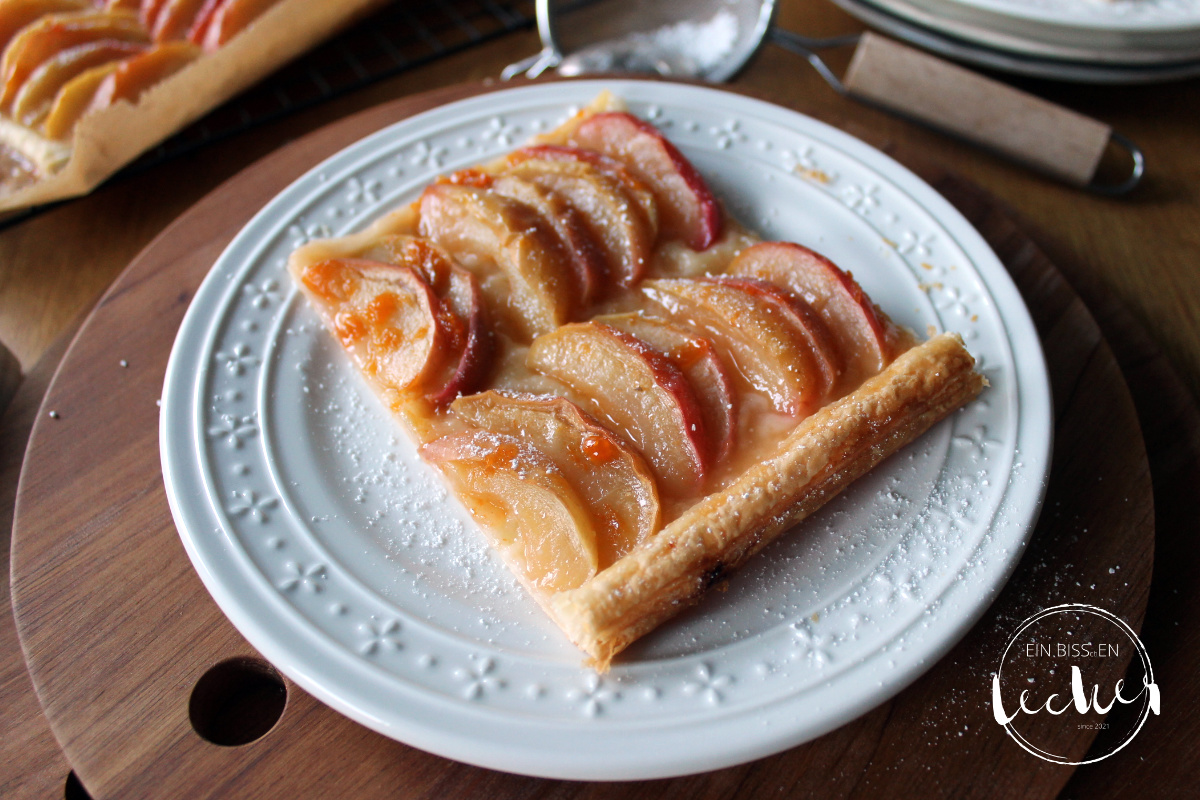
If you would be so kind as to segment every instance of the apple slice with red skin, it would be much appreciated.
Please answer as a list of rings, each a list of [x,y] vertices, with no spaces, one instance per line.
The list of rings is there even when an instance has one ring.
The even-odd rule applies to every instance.
[[[26,26],[13,37],[0,59],[0,80],[4,81],[0,94],[0,107],[8,108],[29,76],[42,64],[67,48],[103,39],[143,43],[148,43],[149,37],[132,12],[81,11],[48,15]]]
[[[541,144],[523,147],[509,155],[508,160],[509,164],[516,164],[528,159],[533,159],[581,164],[600,172],[616,180],[641,209],[657,235],[660,214],[654,194],[646,184],[635,176],[620,162],[596,151],[564,145]]]
[[[693,494],[701,487],[708,468],[708,448],[703,413],[694,391],[682,372],[663,354],[628,333],[595,321],[567,325],[534,340],[527,354],[526,363],[533,370],[561,381],[593,404],[596,416],[608,427],[624,437],[648,460],[664,494],[678,496]]]
[[[135,104],[143,93],[158,83],[186,66],[202,54],[198,47],[184,41],[162,42],[146,51],[123,61],[117,68],[100,83],[88,109],[93,111],[109,107],[122,99]]]
[[[530,181],[515,175],[503,175],[496,178],[491,185],[492,191],[526,204],[539,212],[555,231],[568,258],[581,294],[581,306],[587,307],[600,297],[604,290],[606,268],[603,256],[597,244],[588,231],[581,217],[569,203],[558,195]]]
[[[767,396],[778,411],[793,415],[810,413],[825,401],[839,374],[831,337],[815,311],[771,284],[747,278],[697,278],[648,280],[643,287],[647,296],[664,307],[674,319],[690,324],[709,335],[716,344],[725,350],[739,372],[753,388]]]
[[[2,14],[0,14],[0,53],[6,47],[14,36],[23,28],[41,18],[50,14],[89,9],[93,4],[87,0],[10,0],[2,4]]]
[[[801,298],[794,297],[774,284],[761,279],[736,276],[703,277],[703,280],[739,288],[751,295],[757,296],[761,302],[779,309],[780,313],[799,322],[803,334],[808,341],[816,368],[820,376],[820,390],[823,396],[828,397],[840,379],[843,369],[841,357],[829,328],[811,306]]]
[[[569,140],[570,144],[607,155],[623,164],[652,191],[659,204],[662,231],[665,236],[683,239],[693,250],[705,250],[721,237],[723,211],[698,171],[668,139],[654,126],[626,112],[607,112],[594,115],[580,124]]]
[[[587,158],[567,157],[565,148],[539,146],[516,151],[509,158],[507,173],[528,181],[562,198],[579,214],[592,238],[598,244],[606,262],[608,275],[620,285],[630,286],[642,278],[649,266],[657,234],[656,219],[648,216],[638,199],[625,182]]]
[[[206,0],[197,12],[192,24],[185,37],[188,41],[198,46],[203,46],[208,28],[212,21],[214,16],[225,0]]]
[[[461,348],[456,368],[440,392],[430,393],[430,400],[439,406],[448,403],[456,397],[476,391],[486,379],[491,370],[495,341],[491,326],[487,322],[486,305],[475,276],[463,269],[452,265],[447,288],[442,300],[452,310],[457,319],[466,323],[465,341]]]
[[[660,523],[660,505],[653,475],[643,458],[627,444],[568,399],[552,395],[512,394],[488,391],[484,393],[460,397],[450,405],[454,414],[485,430],[518,438],[545,453],[571,482],[590,515],[596,532],[600,570],[612,564],[656,531]]]
[[[556,328],[568,321],[576,311],[577,288],[564,251],[552,229],[535,210],[522,203],[477,187],[447,183],[436,183],[426,188],[420,200],[420,233],[454,256],[455,260],[480,278],[485,297],[517,338],[526,341]],[[497,271],[507,278],[507,287],[488,280],[488,273]]]
[[[69,80],[58,91],[42,124],[42,131],[49,139],[66,139],[72,132],[75,124],[88,111],[100,85],[119,67],[119,62],[110,62],[89,69]]]
[[[196,21],[188,34],[190,40],[201,45],[206,52],[213,52],[224,45],[278,1],[276,0],[224,0],[210,12],[206,7],[201,7],[196,17]]]
[[[446,327],[444,314],[439,314],[439,301],[428,283],[411,267],[358,259],[330,259],[304,265],[292,265],[295,276],[330,328],[364,373],[384,387],[407,398],[443,384],[452,350],[453,332]]]
[[[710,341],[692,330],[668,321],[636,312],[600,316],[594,320],[609,325],[632,335],[665,354],[683,373],[691,385],[701,406],[710,445],[710,463],[717,466],[731,453],[736,441],[736,426],[738,411],[737,394],[728,368]]]
[[[802,245],[784,242],[767,242],[757,244],[741,252],[728,266],[730,275],[749,276],[769,281],[808,303],[826,322],[845,365],[845,385],[855,385],[881,371],[897,356],[898,330],[874,304],[850,274],[842,270],[827,258]]]
[[[72,46],[60,51],[41,63],[32,71],[14,96],[10,113],[12,117],[28,127],[36,127],[47,117],[59,91],[74,78],[92,68],[128,58],[146,50],[146,44],[117,40],[102,39]]]
[[[152,25],[148,26],[154,41],[160,43],[168,41],[184,39],[195,22],[198,14],[202,10],[205,0],[167,0],[159,9],[153,20]]]
[[[439,300],[438,315],[450,336],[449,350],[459,354],[456,367],[442,388],[431,391],[427,398],[437,405],[444,405],[460,395],[476,391],[489,374],[495,342],[493,332],[487,320],[484,300],[475,276],[454,263],[448,255],[426,239],[403,234],[389,234],[380,237],[360,256],[365,259],[404,266],[412,269],[425,280]]]
[[[144,28],[148,31],[153,30],[154,25],[158,16],[166,6],[169,0],[142,0],[138,6],[138,14],[139,20]]]
[[[420,448],[421,457],[441,467],[459,491],[460,497],[493,538],[496,546],[506,552],[507,559],[528,585],[555,593],[574,588],[596,574],[599,564],[596,536],[588,512],[571,482],[545,453],[518,438],[481,430],[434,439]]]

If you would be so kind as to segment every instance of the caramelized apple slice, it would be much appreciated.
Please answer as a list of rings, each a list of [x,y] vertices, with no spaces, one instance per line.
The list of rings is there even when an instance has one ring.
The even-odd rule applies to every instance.
[[[490,183],[492,191],[523,203],[533,208],[547,220],[559,238],[576,278],[576,283],[580,290],[582,307],[586,307],[599,297],[604,288],[605,266],[603,258],[595,241],[590,235],[580,216],[570,204],[559,196],[532,182],[514,175],[502,175]]]
[[[768,242],[754,245],[741,253],[730,263],[728,274],[754,277],[770,281],[807,302],[826,322],[845,364],[847,385],[855,385],[881,371],[896,355],[898,331],[888,318],[879,311],[852,276],[821,255],[802,245],[783,242]]]
[[[205,0],[167,0],[161,6],[154,18],[151,25],[147,26],[151,33],[153,40],[160,43],[172,40],[183,39],[187,34],[195,22],[197,16],[203,7]]]
[[[515,437],[479,430],[468,433],[440,438],[421,446],[421,455],[430,462],[439,465],[455,485],[470,510],[476,516],[527,584],[553,593],[577,587],[598,572],[597,542],[588,514],[573,485],[546,454]]]
[[[513,395],[490,391],[480,394],[461,397],[450,406],[457,416],[491,432],[517,437],[548,455],[575,488],[591,516],[596,532],[600,569],[609,566],[656,531],[660,521],[660,505],[652,473],[642,457],[624,442],[572,402],[562,397],[547,395]]]
[[[226,0],[215,9],[211,16],[204,25],[203,49],[207,52],[212,52],[218,49],[247,27],[259,16],[274,4],[277,0]]]
[[[201,51],[192,44],[182,41],[161,43],[148,50],[123,61],[112,74],[101,83],[91,103],[91,111],[106,108],[119,101],[137,102],[141,95],[147,90],[184,67],[200,55]]]
[[[659,219],[658,204],[651,189],[626,168],[621,162],[595,151],[566,145],[541,144],[524,147],[509,155],[509,163],[514,164],[527,159],[533,159],[581,164],[592,170],[596,170],[617,181],[625,192],[634,200],[657,235]]]
[[[454,371],[441,391],[431,395],[430,399],[435,403],[441,405],[449,402],[458,396],[476,391],[487,377],[492,367],[491,358],[495,349],[495,342],[491,326],[487,323],[486,306],[478,282],[473,274],[452,265],[447,288],[443,301],[461,321],[466,323],[465,340],[459,350],[460,354]]]
[[[627,438],[647,459],[666,494],[678,496],[695,492],[701,485],[708,465],[706,439],[703,415],[694,391],[682,373],[666,356],[631,335],[598,322],[568,324],[533,341],[526,358],[529,368],[561,381],[591,401],[599,418]]]
[[[573,277],[557,238],[535,210],[512,199],[475,187],[438,182],[428,187],[420,199],[420,232],[454,256],[459,263],[480,275],[485,297],[502,315],[517,336],[527,341],[567,322],[575,311]],[[498,269],[507,279],[507,286],[488,280],[487,273]]]
[[[772,283],[758,279],[733,276],[703,278],[707,281],[738,288],[750,295],[757,296],[760,302],[778,309],[783,316],[795,319],[799,324],[801,332],[808,342],[813,360],[820,377],[820,389],[823,396],[827,397],[836,385],[843,371],[842,360],[828,327],[816,312],[803,299],[792,296]]]
[[[139,20],[143,27],[148,31],[152,30],[159,14],[166,5],[169,0],[141,0],[137,7]]]
[[[0,5],[0,52],[22,28],[43,17],[52,14],[86,9],[92,5],[88,0],[1,0]]]
[[[807,414],[824,402],[838,375],[831,339],[824,325],[812,310],[771,284],[747,279],[702,278],[646,281],[645,293],[677,318],[711,334],[716,342],[725,348],[738,370],[754,388],[767,396],[778,411],[790,414]]]
[[[698,172],[676,147],[653,126],[625,112],[607,112],[592,116],[579,126],[570,139],[571,144],[605,154],[624,164],[631,172],[651,189],[659,203],[664,236],[684,239],[694,250],[704,250],[720,238],[722,223],[720,206]]]
[[[158,45],[118,62],[112,62],[87,70],[69,81],[60,89],[43,124],[43,131],[47,137],[55,139],[67,137],[81,117],[87,112],[106,108],[121,100],[136,103],[145,91],[194,60],[200,53],[200,49],[186,42],[169,42]]]
[[[145,50],[145,44],[115,40],[100,40],[66,48],[44,61],[31,72],[14,97],[11,109],[11,116],[26,126],[32,127],[40,123],[47,115],[57,94],[65,84],[88,69],[110,62],[122,60]]]
[[[216,12],[225,0],[205,0],[195,17],[191,26],[186,35],[188,41],[198,46],[202,46],[209,26]]]
[[[439,315],[443,320],[442,324],[450,334],[449,349],[458,354],[457,365],[443,387],[428,396],[437,405],[446,404],[459,395],[475,391],[486,377],[491,367],[490,358],[494,349],[494,339],[491,327],[486,320],[485,304],[475,276],[452,262],[449,256],[427,240],[404,234],[388,234],[380,237],[362,256],[367,259],[410,267],[431,287],[441,303]]]
[[[56,54],[71,47],[104,39],[148,43],[148,37],[135,15],[124,11],[85,11],[49,15],[25,27],[13,37],[0,62],[0,80],[4,81],[0,93],[0,107],[6,108],[12,103],[21,87],[36,68]]]
[[[454,333],[447,328],[445,316],[439,313],[439,303],[430,286],[412,268],[358,259],[331,259],[294,267],[295,276],[331,329],[365,374],[375,379],[383,388],[396,392],[402,399],[424,390],[439,389],[445,376]]]
[[[510,157],[509,173],[531,182],[561,197],[579,214],[594,240],[599,244],[607,265],[608,274],[621,285],[629,286],[641,279],[648,268],[657,234],[656,219],[649,217],[626,183],[584,158],[562,157],[563,148],[542,146],[515,151]]]
[[[66,139],[72,132],[75,125],[88,109],[101,84],[105,78],[116,70],[120,62],[110,62],[87,70],[69,81],[58,91],[42,124],[43,133],[50,139]]]
[[[709,340],[684,327],[639,313],[625,313],[598,317],[594,320],[609,325],[632,335],[665,354],[682,372],[694,390],[702,411],[710,446],[710,462],[716,466],[729,455],[736,441],[737,399],[732,379],[725,364]]]

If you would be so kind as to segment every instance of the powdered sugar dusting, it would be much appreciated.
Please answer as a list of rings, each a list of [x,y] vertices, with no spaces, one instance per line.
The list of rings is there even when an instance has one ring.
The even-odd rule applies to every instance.
[[[701,77],[715,68],[731,54],[738,39],[739,25],[737,17],[728,10],[722,9],[708,19],[700,21],[686,20],[660,27],[652,31],[632,33],[618,39],[600,42],[568,55],[558,70],[565,75],[577,75],[602,72],[645,72],[666,75]]]
[[[542,773],[575,778],[650,777],[729,765],[731,736],[762,754],[825,731],[906,685],[987,604],[1023,547],[1044,473],[1049,411],[1038,376],[1037,341],[999,263],[932,190],[835,131],[775,107],[697,87],[608,80],[549,84],[493,94],[408,120],[347,150],[282,194],[239,235],[197,294],[176,345],[163,402],[164,474],[183,539],[218,602],[255,645],[305,688],[375,729],[394,734],[416,719],[437,730],[451,757],[508,768],[500,739]],[[983,397],[886,463],[711,592],[704,605],[654,632],[601,679],[580,665],[581,656],[499,563],[474,525],[305,307],[289,290],[283,264],[298,240],[361,229],[385,209],[412,198],[437,173],[502,153],[494,121],[525,131],[545,128],[604,87],[628,99],[632,111],[665,128],[729,207],[745,219],[769,218],[772,237],[812,243],[854,269],[865,290],[912,328],[960,329],[993,384]],[[594,769],[574,757],[599,742],[611,757]],[[658,731],[689,741],[688,747],[664,753]],[[553,743],[530,732],[548,722],[557,727]],[[503,737],[480,734],[503,724]],[[932,275],[939,288],[920,290]]]

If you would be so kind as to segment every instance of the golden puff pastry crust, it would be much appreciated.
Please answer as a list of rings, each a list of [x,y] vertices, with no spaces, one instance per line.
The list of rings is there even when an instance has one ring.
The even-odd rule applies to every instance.
[[[979,394],[986,385],[958,334],[940,334],[923,343],[891,323],[850,276],[808,249],[786,243],[764,250],[714,203],[706,209],[724,229],[703,243],[661,229],[644,276],[609,270],[610,286],[597,288],[592,275],[575,275],[601,299],[563,310],[571,322],[529,338],[506,322],[506,295],[524,275],[518,258],[498,269],[507,245],[502,222],[480,223],[512,217],[511,198],[495,201],[484,195],[514,161],[502,159],[441,179],[425,192],[455,192],[478,206],[472,225],[440,237],[427,202],[398,208],[358,235],[307,244],[291,256],[290,272],[355,359],[369,384],[404,424],[427,460],[439,466],[516,577],[598,670],[606,670],[622,649],[698,600],[708,589],[884,459]],[[449,318],[448,331],[487,327],[495,339],[486,370],[471,370],[471,336],[443,336],[444,363],[422,325],[421,358],[398,361],[407,371],[382,369],[386,354],[362,355],[385,339],[362,332],[378,328],[379,290],[361,288],[390,269],[398,276],[390,293],[414,298],[429,320]],[[571,534],[563,540],[576,578],[549,577],[528,568],[547,553],[530,549],[551,516]],[[644,429],[613,400],[634,405],[644,399],[629,388],[675,397],[684,426]],[[539,147],[568,145],[591,117],[623,108],[619,100],[606,93],[564,125],[533,142]],[[602,513],[606,495],[645,505],[653,526],[612,534],[613,513]],[[626,464],[624,493],[579,484],[590,471],[580,457]],[[772,268],[755,274],[775,253],[803,260],[794,274],[772,282]],[[507,424],[462,412],[469,398],[475,406],[509,402]],[[723,333],[693,310],[711,300],[732,314]],[[638,216],[638,181],[654,179],[632,156],[628,214]],[[430,390],[428,377],[453,373],[462,402]],[[572,424],[529,434],[551,404]],[[541,505],[543,514],[521,518],[521,480]],[[613,127],[627,135],[664,138],[631,118]],[[688,457],[669,458],[655,438],[673,435],[689,445],[675,449]],[[627,368],[603,372],[599,360],[628,351]],[[562,162],[544,167],[557,179],[588,170]],[[756,366],[751,352],[761,339],[778,348]],[[356,286],[353,303],[335,298],[345,275]],[[662,220],[672,192],[658,191],[652,211]],[[844,352],[847,342],[867,341],[871,359]],[[594,543],[572,522],[586,516],[595,523]],[[802,273],[823,286],[810,290],[791,278]],[[447,274],[473,285],[473,292],[456,291]],[[652,144],[671,159],[683,159],[669,144]],[[389,298],[387,315],[411,322]],[[562,258],[565,280],[580,266]],[[544,246],[554,249],[549,226],[544,226]],[[490,482],[480,474],[513,470]],[[402,374],[404,387],[380,378]],[[572,435],[573,446],[554,448]],[[495,259],[481,267],[480,253]]]
[[[792,431],[777,454],[749,469],[727,488],[704,498],[639,548],[577,588],[554,595],[544,606],[576,645],[589,654],[596,669],[606,670],[614,656],[634,641],[699,600],[704,591],[828,501],[864,473],[979,394],[986,384],[957,334],[942,334],[903,353],[886,370],[862,384],[857,390],[806,418]]]

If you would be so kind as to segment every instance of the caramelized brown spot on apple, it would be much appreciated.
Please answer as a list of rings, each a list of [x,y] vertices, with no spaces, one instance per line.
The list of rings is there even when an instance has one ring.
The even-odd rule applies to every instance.
[[[445,289],[450,270],[450,265],[441,251],[426,240],[409,237],[402,248],[400,262],[409,266],[418,272],[437,294],[441,294]]]
[[[402,347],[405,343],[403,335],[393,327],[384,327],[377,331],[374,343],[383,355],[394,351]],[[428,331],[423,327],[415,333],[414,338],[418,340],[424,338]]]
[[[592,434],[587,436],[583,441],[584,451],[589,461],[594,464],[607,464],[620,454],[618,446],[610,439]]]
[[[363,339],[367,334],[367,329],[362,318],[355,312],[344,312],[337,315],[334,321],[337,336],[344,346],[348,347]]]
[[[437,182],[442,182],[470,186],[483,189],[490,188],[493,182],[493,177],[489,174],[477,168],[470,168],[458,171],[448,176],[439,177]]]
[[[369,302],[366,309],[368,321],[378,325],[387,322],[397,310],[399,301],[396,295],[390,292],[385,292],[378,295]]]
[[[504,468],[512,464],[517,458],[519,454],[519,448],[515,443],[509,442],[501,442],[485,456],[484,463],[487,468],[492,470]]]
[[[337,261],[332,260],[315,263],[305,269],[302,279],[306,287],[323,299],[343,301],[348,299],[354,294],[357,284],[355,277],[347,270],[343,269]]]

